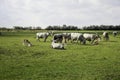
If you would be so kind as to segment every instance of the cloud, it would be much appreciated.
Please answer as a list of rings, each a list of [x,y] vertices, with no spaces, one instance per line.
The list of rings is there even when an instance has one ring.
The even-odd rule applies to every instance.
[[[78,25],[76,26],[86,25],[97,24],[95,25],[106,24],[112,24],[114,25],[119,24],[120,20],[119,16],[120,12],[119,10],[120,8],[120,1],[118,0],[112,1],[114,0],[1,0],[0,7],[0,26],[6,26],[11,27],[16,25],[27,26],[40,26],[44,28],[48,26],[49,25],[61,25],[65,24],[70,25]]]

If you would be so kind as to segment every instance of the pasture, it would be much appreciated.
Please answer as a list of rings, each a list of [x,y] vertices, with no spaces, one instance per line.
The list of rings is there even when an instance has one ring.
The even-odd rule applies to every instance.
[[[51,45],[51,41],[52,37],[47,38],[47,42],[43,42],[43,40],[39,41],[41,42],[36,41],[36,40],[35,36],[36,32],[2,32],[2,35],[0,35],[0,80],[120,80],[120,35],[116,36],[118,37],[113,37],[112,33],[111,35],[110,33],[110,40],[108,41],[100,41],[98,45],[91,45],[88,41],[86,45],[83,45],[79,43],[72,43],[68,42],[65,46],[65,50],[62,50],[52,49],[50,45]],[[27,39],[30,40],[33,45],[32,47],[23,46],[22,43],[23,39]],[[103,33],[99,30],[99,34]],[[91,31],[94,32],[96,31]]]

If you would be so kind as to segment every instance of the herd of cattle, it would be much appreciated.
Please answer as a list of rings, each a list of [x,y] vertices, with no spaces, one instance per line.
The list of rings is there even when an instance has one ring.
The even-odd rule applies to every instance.
[[[96,33],[97,34],[85,33],[71,33],[73,32],[69,33],[56,33],[56,34],[53,32],[38,32],[40,33],[36,33],[36,37],[37,41],[40,41],[41,38],[45,40],[44,41],[45,43],[47,39],[49,36],[53,36],[52,37],[51,47],[55,49],[64,49],[64,43],[66,43],[70,41],[72,43],[76,41],[76,42],[80,41],[80,43],[84,45],[85,43],[86,45],[86,41],[89,41],[90,44],[97,45],[101,39],[101,36],[100,35]],[[107,32],[103,32],[102,36],[103,40],[108,41],[109,39],[109,33]],[[23,44],[28,46],[32,46],[32,45],[29,40],[26,40],[26,38],[23,42]],[[117,31],[113,31],[113,36],[116,37],[118,33]]]

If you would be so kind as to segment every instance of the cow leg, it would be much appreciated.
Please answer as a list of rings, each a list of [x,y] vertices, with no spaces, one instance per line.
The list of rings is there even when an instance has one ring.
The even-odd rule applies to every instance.
[[[65,41],[65,43],[67,43],[66,38],[64,39]]]
[[[73,43],[73,39],[71,39],[71,43]]]
[[[36,40],[40,42],[40,37],[39,39]]]
[[[109,37],[106,37],[106,41],[110,40],[109,39]]]
[[[46,42],[46,38],[44,38],[44,42]]]
[[[37,36],[36,41],[39,41],[40,43],[40,38],[38,37]]]
[[[94,40],[91,40],[91,44],[93,44]]]
[[[47,37],[45,35],[44,40],[45,43],[47,38]]]

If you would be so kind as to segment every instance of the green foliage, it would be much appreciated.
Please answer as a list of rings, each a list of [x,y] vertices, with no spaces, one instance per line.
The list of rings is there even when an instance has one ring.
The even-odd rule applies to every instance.
[[[83,27],[83,30],[120,30],[120,25],[114,25],[116,26],[112,25],[89,25],[91,26],[87,26]]]
[[[49,30],[78,30],[78,27],[76,26],[68,26],[64,24],[63,26],[49,26],[46,28],[44,29]]]
[[[65,50],[61,50],[53,49],[50,47],[51,41],[52,36],[51,38],[50,36],[46,43],[42,40],[39,42],[36,41],[35,36],[35,32],[5,32],[1,33],[3,34],[0,38],[0,80],[120,80],[120,35],[118,35],[115,39],[111,34],[110,37],[110,41],[103,41],[103,40],[97,45],[90,45],[88,41],[86,45],[82,45],[79,43],[72,43],[68,42],[65,47]],[[33,45],[32,47],[23,46],[22,43],[23,39],[27,39],[30,40]],[[94,32],[95,34],[95,31],[91,31],[92,33]]]
[[[95,25],[85,26],[81,26],[81,28],[77,27],[79,26],[69,25],[65,25],[65,24],[61,26],[59,25],[55,25],[51,26],[51,25],[45,28],[46,31],[47,30],[120,30],[120,25]],[[25,27],[19,26],[13,26],[13,28],[0,27],[0,30],[8,30],[6,31],[15,30],[44,30],[44,29],[43,29],[39,26],[34,27],[34,26]]]
[[[27,27],[17,26],[13,26],[14,30],[41,30],[41,27],[37,26],[39,27],[33,27],[31,26]]]

